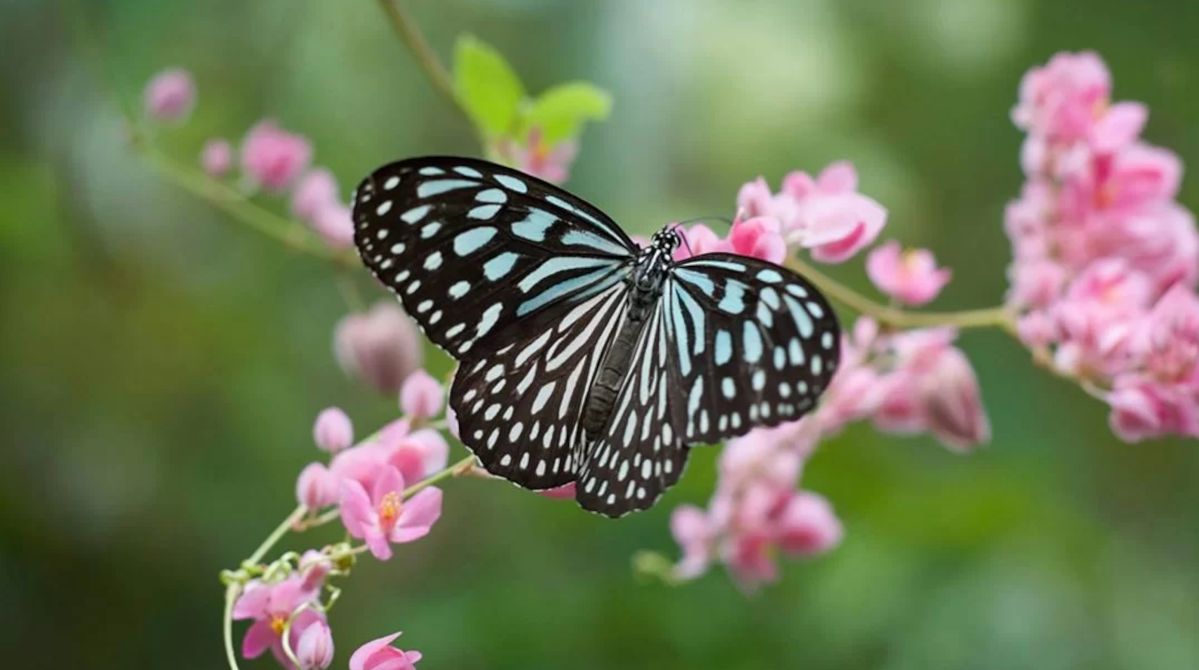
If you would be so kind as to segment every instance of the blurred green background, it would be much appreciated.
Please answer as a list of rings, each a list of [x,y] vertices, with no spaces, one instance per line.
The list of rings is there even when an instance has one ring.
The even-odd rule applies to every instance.
[[[292,507],[294,475],[312,458],[310,420],[321,407],[340,403],[365,431],[394,415],[396,407],[343,377],[331,354],[331,326],[346,311],[327,265],[280,249],[155,176],[127,146],[114,95],[136,104],[144,80],[164,66],[183,65],[196,74],[201,99],[190,124],[162,135],[163,148],[187,162],[213,134],[237,138],[262,115],[314,138],[318,162],[331,166],[346,186],[383,161],[423,153],[478,153],[466,126],[433,92],[372,2],[89,0],[72,3],[0,0],[4,56],[0,64],[0,418],[7,436],[0,482],[0,638],[6,660],[27,667],[220,668],[218,571],[245,556]],[[673,505],[706,501],[713,483],[714,449],[697,452],[687,477],[654,510],[614,523],[498,483],[469,480],[448,483],[445,516],[430,538],[383,564],[364,562],[331,615],[343,668],[354,645],[397,629],[426,656],[421,668],[1199,668],[1199,456],[1193,443],[1120,444],[1107,430],[1105,409],[1076,388],[1033,369],[1025,352],[998,332],[971,332],[962,341],[978,370],[995,432],[990,447],[963,458],[927,440],[884,437],[859,427],[826,444],[808,466],[804,485],[831,498],[847,529],[845,544],[825,558],[787,564],[780,584],[745,598],[720,570],[681,589],[638,582],[629,557],[643,547],[675,555],[666,525]],[[612,118],[587,130],[570,187],[642,233],[670,220],[731,212],[737,187],[760,173],[775,183],[785,171],[850,158],[860,170],[862,187],[892,213],[884,236],[931,247],[956,274],[937,307],[982,307],[1001,300],[1009,249],[1001,228],[1003,205],[1019,191],[1019,135],[1007,119],[1021,74],[1060,49],[1095,48],[1109,61],[1119,99],[1146,100],[1153,110],[1146,137],[1190,159],[1199,154],[1199,2],[1034,2],[1030,0],[786,1],[415,0],[408,4],[443,57],[459,32],[471,31],[504,51],[534,92],[564,79],[589,78],[616,96]],[[868,291],[860,263],[848,263],[834,274]],[[1199,181],[1190,177],[1180,200],[1199,207]]]

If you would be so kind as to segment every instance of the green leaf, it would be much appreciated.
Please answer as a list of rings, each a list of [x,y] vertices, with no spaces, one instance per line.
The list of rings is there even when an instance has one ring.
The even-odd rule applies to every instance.
[[[544,92],[529,108],[523,120],[526,128],[536,127],[541,130],[543,139],[550,145],[579,134],[585,122],[603,120],[610,114],[612,103],[611,94],[587,82],[568,82],[554,87]]]
[[[501,135],[512,132],[522,100],[527,96],[519,78],[507,61],[497,50],[470,35],[461,36],[456,44],[454,73],[456,93],[461,103],[475,124],[489,136]]]

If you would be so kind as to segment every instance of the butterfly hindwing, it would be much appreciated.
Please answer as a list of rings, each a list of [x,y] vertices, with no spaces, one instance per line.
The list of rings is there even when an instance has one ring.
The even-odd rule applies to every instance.
[[[457,417],[459,434],[488,471],[530,489],[546,489],[575,480],[579,455],[587,453],[587,439],[580,426],[579,415],[602,360],[625,317],[628,290],[618,284],[568,310],[561,320],[539,333],[531,332],[523,339],[488,355],[470,356],[463,361],[452,386],[450,401]]]
[[[531,176],[483,161],[448,156],[403,160],[375,170],[355,191],[353,206],[356,245],[365,264],[398,298],[432,341],[460,359],[478,347],[492,352],[557,320],[573,305],[623,280],[637,246],[606,216],[586,202]]]
[[[825,298],[801,276],[779,266],[748,257],[726,254],[705,254],[677,263],[661,297],[666,311],[675,380],[676,405],[685,440],[690,444],[714,442],[744,434],[756,426],[771,426],[800,418],[814,407],[817,397],[826,389],[839,362],[840,335],[836,316]]]
[[[671,365],[665,311],[660,302],[641,331],[626,375],[614,402],[612,413],[605,428],[576,460],[580,463],[577,485],[577,499],[584,508],[611,516],[620,516],[628,512],[648,508],[681,476],[688,454],[672,403],[674,394],[670,393]]]

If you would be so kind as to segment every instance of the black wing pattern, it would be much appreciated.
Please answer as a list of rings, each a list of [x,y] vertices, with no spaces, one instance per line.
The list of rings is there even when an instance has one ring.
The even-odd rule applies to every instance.
[[[377,170],[356,189],[353,207],[356,246],[370,271],[398,297],[429,338],[461,362],[449,395],[463,441],[489,471],[531,489],[549,488],[575,479],[575,453],[583,453],[578,417],[586,394],[627,306],[625,281],[637,247],[608,217],[586,202],[528,175],[482,161],[447,156],[400,161]]]
[[[405,307],[433,342],[460,359],[477,348],[494,351],[527,335],[539,334],[572,306],[625,279],[637,247],[618,226],[595,207],[555,187],[520,172],[475,159],[432,157],[399,161],[376,170],[355,190],[353,208],[356,247],[369,270],[402,301]]]
[[[678,416],[678,392],[671,388],[672,376],[671,349],[668,337],[668,317],[664,302],[659,301],[658,306],[646,321],[633,354],[628,372],[617,395],[612,414],[603,434],[575,458],[580,465],[577,481],[577,499],[584,508],[614,516],[652,506],[664,491],[678,481],[686,464],[688,450]]]
[[[797,419],[814,407],[817,398],[829,384],[840,359],[840,333],[836,316],[824,297],[802,277],[784,268],[752,258],[727,254],[704,254],[677,264],[661,298],[668,314],[667,333],[672,351],[675,418],[688,444],[712,443],[745,433],[757,426],[771,426]]]

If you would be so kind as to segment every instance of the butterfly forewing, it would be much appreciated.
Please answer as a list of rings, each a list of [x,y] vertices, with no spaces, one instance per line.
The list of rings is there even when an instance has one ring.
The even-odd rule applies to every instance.
[[[620,229],[593,206],[531,176],[482,161],[459,158],[437,157],[400,161],[376,170],[355,191],[353,210],[356,247],[370,271],[397,296],[432,341],[459,358],[478,348],[494,351],[559,319],[568,308],[623,280],[636,247]]]
[[[830,305],[805,279],[784,268],[747,257],[724,254],[706,254],[679,262],[666,284],[662,300],[665,306],[679,412],[677,417],[687,443],[712,443],[747,432],[756,426],[771,426],[797,419],[812,409],[817,398],[828,385],[839,361],[839,326]]]

